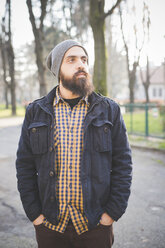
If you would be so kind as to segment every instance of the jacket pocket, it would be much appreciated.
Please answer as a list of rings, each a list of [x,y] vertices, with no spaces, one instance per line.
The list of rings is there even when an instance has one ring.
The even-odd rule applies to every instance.
[[[28,129],[30,133],[30,143],[33,154],[41,154],[47,152],[48,148],[48,127],[47,123],[41,122],[34,122],[36,123],[31,123]]]
[[[94,149],[99,152],[103,152],[110,151],[111,149],[111,142],[112,144],[111,137],[111,129],[113,125],[110,121],[102,120],[96,120],[92,123],[93,127],[93,135]]]

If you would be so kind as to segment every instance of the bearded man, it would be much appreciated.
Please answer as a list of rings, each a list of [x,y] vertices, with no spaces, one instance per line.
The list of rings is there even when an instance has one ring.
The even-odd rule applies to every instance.
[[[27,108],[17,153],[16,167],[17,171],[18,186],[23,206],[27,216],[33,223],[35,229],[38,248],[109,248],[112,246],[114,238],[113,231],[113,222],[118,220],[122,216],[126,209],[130,192],[132,173],[131,152],[127,138],[126,129],[121,115],[119,106],[112,100],[94,92],[94,89],[89,72],[88,63],[88,54],[85,48],[77,42],[72,40],[65,40],[57,45],[50,53],[47,58],[47,65],[49,69],[58,80],[58,85],[46,96],[30,104]]]

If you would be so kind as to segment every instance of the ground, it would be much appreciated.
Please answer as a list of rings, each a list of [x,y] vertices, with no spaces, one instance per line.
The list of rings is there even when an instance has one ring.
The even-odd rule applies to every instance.
[[[132,191],[127,210],[123,217],[118,222],[114,224],[115,242],[113,248],[165,248],[165,223],[164,219],[165,213],[165,195],[164,191],[165,187],[165,154],[162,152],[150,150],[133,148],[133,178]],[[16,151],[20,133],[22,119],[20,118],[12,119],[8,118],[7,121],[0,120],[0,185],[0,248],[36,248],[37,246],[35,239],[35,232],[32,224],[25,215],[17,190],[15,164]]]

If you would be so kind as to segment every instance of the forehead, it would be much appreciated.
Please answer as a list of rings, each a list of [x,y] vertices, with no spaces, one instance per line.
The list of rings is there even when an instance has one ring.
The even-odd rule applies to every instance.
[[[83,49],[83,48],[76,46],[74,46],[70,48],[65,54],[64,59],[68,57],[69,56],[79,56],[77,57],[87,56],[84,50]]]

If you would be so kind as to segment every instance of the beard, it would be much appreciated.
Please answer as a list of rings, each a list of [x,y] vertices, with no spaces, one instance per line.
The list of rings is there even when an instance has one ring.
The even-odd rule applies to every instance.
[[[84,71],[82,70],[80,70],[74,74],[72,78],[67,78],[61,71],[60,76],[60,77],[62,85],[65,89],[70,90],[73,94],[78,95],[84,97],[82,96],[87,96],[91,94],[94,89],[94,87],[91,81],[91,76]],[[79,77],[77,77],[79,73],[83,73],[85,77],[77,78]]]

